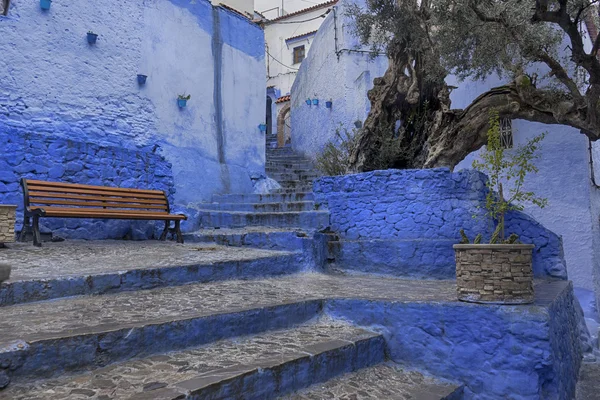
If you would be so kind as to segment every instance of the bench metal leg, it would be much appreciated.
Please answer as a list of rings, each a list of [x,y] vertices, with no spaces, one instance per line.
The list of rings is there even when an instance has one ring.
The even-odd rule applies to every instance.
[[[27,234],[32,232],[32,228],[30,224],[30,218],[28,217],[24,217],[23,221],[23,225],[20,233],[18,239],[19,242],[25,242],[27,238]]]
[[[165,241],[170,227],[170,221],[168,220],[166,221],[165,222],[165,226],[159,240],[161,241]]]
[[[35,215],[33,217],[33,245],[37,247],[41,247],[42,245],[39,226],[39,216]]]
[[[181,230],[180,229],[180,220],[176,220],[175,223],[175,232],[177,236],[177,242],[183,244],[184,242]]]

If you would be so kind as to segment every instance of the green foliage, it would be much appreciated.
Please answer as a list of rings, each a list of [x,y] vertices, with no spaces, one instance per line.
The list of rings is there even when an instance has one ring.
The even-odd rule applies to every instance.
[[[328,142],[317,156],[315,165],[317,169],[326,175],[331,176],[343,175],[349,173],[349,163],[350,154],[357,144],[360,129],[356,128],[350,132],[341,126],[336,130],[334,139]],[[392,168],[395,162],[402,157],[402,150],[400,139],[393,135],[393,129],[390,127],[378,127],[373,134],[378,150],[368,164],[371,169],[387,169]],[[361,125],[358,120],[356,125]]]
[[[178,99],[183,100],[190,100],[191,96],[192,95],[186,95],[185,93],[183,94],[178,95]]]
[[[324,174],[328,176],[346,175],[349,164],[349,157],[357,137],[357,133],[356,129],[351,132],[344,130],[342,135],[342,129],[341,127],[336,130],[334,139],[329,141],[324,147],[322,151],[316,157],[315,167]]]
[[[476,244],[480,244],[482,239],[482,234],[478,234],[475,238],[473,243]]]
[[[461,229],[460,231],[461,239],[460,244],[469,244],[470,242],[470,241],[465,232],[464,229]]]
[[[490,127],[488,131],[488,143],[481,155],[481,161],[477,160],[473,161],[473,168],[487,174],[489,179],[487,185],[489,190],[486,199],[487,216],[499,222],[493,240],[504,239],[504,214],[511,210],[523,210],[525,203],[530,203],[543,208],[547,205],[547,199],[536,197],[534,192],[524,190],[525,177],[530,173],[538,173],[537,169],[533,162],[539,157],[536,153],[545,134],[538,135],[530,140],[524,145],[510,151],[502,146],[498,112],[492,112],[490,116]],[[503,183],[510,185],[509,189],[505,190]]]

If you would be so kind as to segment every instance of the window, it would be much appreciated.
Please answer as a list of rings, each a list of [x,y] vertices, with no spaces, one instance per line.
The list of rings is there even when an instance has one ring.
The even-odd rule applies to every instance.
[[[505,149],[513,148],[513,139],[512,120],[509,118],[500,118],[500,138],[501,144]]]
[[[293,63],[296,64],[300,63],[304,60],[305,56],[305,47],[303,44],[302,46],[296,47],[293,50]]]
[[[0,0],[0,15],[6,16],[8,13],[9,6],[10,4],[10,0]]]

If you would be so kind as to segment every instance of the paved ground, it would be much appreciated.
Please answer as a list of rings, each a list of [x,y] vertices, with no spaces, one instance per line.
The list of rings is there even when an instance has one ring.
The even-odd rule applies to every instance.
[[[600,399],[600,363],[583,363],[580,370],[579,376],[579,380],[577,385],[576,400],[596,400]]]
[[[55,333],[105,326],[133,327],[140,323],[159,322],[168,320],[191,318],[223,312],[231,312],[307,300],[333,298],[387,299],[409,301],[456,301],[454,281],[417,281],[372,277],[331,276],[313,273],[308,273],[277,278],[245,281],[235,280],[164,288],[133,292],[126,292],[100,296],[59,299],[51,301],[2,307],[2,323],[0,327],[0,345],[15,339],[31,340],[50,337]]]
[[[282,330],[229,340],[224,340],[208,345],[184,351],[168,353],[111,365],[83,375],[12,385],[5,391],[0,391],[0,399],[23,400],[34,400],[91,399],[95,400],[120,399],[127,399],[133,394],[165,387],[201,375],[217,375],[221,369],[238,365],[250,365],[260,360],[273,359],[286,360],[286,356],[305,352],[306,346],[336,340],[353,341],[373,337],[373,333],[342,323],[323,318],[317,321],[292,329]]]
[[[338,377],[321,384],[317,384],[300,392],[285,397],[281,400],[322,400],[326,399],[349,400],[438,400],[445,397],[454,392],[457,386],[449,384],[445,385],[436,380],[424,376],[417,372],[404,370],[400,367],[391,363],[388,363],[365,369]]]
[[[31,340],[47,338],[73,331],[87,331],[91,328],[108,329],[134,327],[149,323],[200,317],[217,313],[238,311],[309,300],[344,298],[417,302],[456,302],[455,281],[419,281],[367,276],[336,276],[313,273],[306,273],[277,278],[253,280],[236,280],[171,287],[133,292],[125,292],[99,296],[67,298],[44,302],[23,304],[1,307],[2,323],[0,327],[0,346],[16,339]],[[543,304],[552,299],[563,287],[562,283],[537,285],[536,292],[538,304]]]
[[[8,244],[8,248],[0,249],[0,261],[10,263],[13,267],[11,281],[57,277],[76,276],[83,274],[90,275],[125,270],[205,264],[221,262],[250,260],[289,253],[258,249],[198,244],[179,244],[172,242],[148,241],[89,241],[72,240],[58,243],[44,243],[44,247],[38,248],[28,243],[16,243]]]

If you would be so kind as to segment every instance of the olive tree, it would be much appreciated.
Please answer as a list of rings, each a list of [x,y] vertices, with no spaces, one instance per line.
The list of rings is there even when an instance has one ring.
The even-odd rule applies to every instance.
[[[351,6],[349,13],[354,19],[356,32],[362,42],[384,50],[389,58],[389,66],[384,76],[374,80],[374,88],[368,92],[371,109],[350,156],[350,171],[364,171],[374,169],[370,162],[381,147],[382,138],[395,137],[399,144],[397,154],[389,167],[410,168],[453,167],[467,155],[483,146],[487,142],[488,117],[493,110],[501,116],[544,123],[568,125],[575,128],[592,140],[600,138],[600,62],[596,55],[600,47],[600,36],[586,47],[585,23],[593,24],[598,12],[595,0],[366,0],[366,7]],[[451,109],[450,93],[454,88],[445,83],[450,74],[464,80],[482,80],[494,74],[500,77],[507,83],[481,94],[466,109]]]

